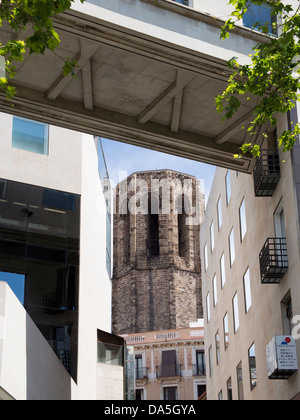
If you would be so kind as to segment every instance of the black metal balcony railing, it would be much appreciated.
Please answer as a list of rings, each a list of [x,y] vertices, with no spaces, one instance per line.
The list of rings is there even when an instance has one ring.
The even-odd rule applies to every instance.
[[[279,283],[288,269],[288,262],[287,247],[286,238],[268,238],[264,245],[260,254],[261,281],[264,284]]]
[[[280,179],[280,162],[278,153],[272,150],[261,150],[261,154],[256,163],[253,173],[254,178],[255,196],[264,196],[268,197],[272,196]]]
[[[156,372],[156,374],[157,378],[176,377],[181,377],[181,365],[177,364],[173,364],[171,365],[163,365],[159,367],[157,367]]]
[[[146,368],[139,368],[135,370],[136,380],[147,379],[148,379],[148,369]]]
[[[205,366],[199,366],[196,364],[194,364],[193,367],[193,376],[204,376],[206,375],[206,371]]]

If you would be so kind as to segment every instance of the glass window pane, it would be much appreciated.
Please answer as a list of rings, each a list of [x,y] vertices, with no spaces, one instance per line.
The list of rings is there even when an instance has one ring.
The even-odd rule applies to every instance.
[[[236,332],[238,330],[239,326],[239,313],[238,302],[238,298],[237,293],[236,293],[233,299],[233,306],[234,324],[234,332]]]
[[[277,28],[272,24],[276,23],[276,16],[272,16],[271,13],[272,10],[270,6],[266,4],[262,5],[256,5],[249,2],[247,6],[247,11],[243,18],[243,25],[248,28],[257,30],[261,30],[260,26],[266,25],[269,34],[277,35]]]
[[[207,248],[207,244],[206,242],[204,249],[204,259],[205,271],[207,271],[208,265],[208,253]]]
[[[62,210],[69,210],[74,211],[75,209],[75,196],[72,194],[50,189],[44,189],[43,192],[43,205],[48,207],[55,208]]]
[[[251,391],[257,384],[257,380],[256,363],[255,344],[253,344],[250,348],[248,353],[249,361],[250,379],[250,383]]]
[[[214,222],[211,223],[210,231],[211,247],[211,252],[213,252],[215,245],[214,229]]]
[[[244,287],[245,303],[245,307],[246,313],[248,312],[252,304],[251,291],[250,277],[250,273],[249,268],[248,268],[244,276]]]
[[[237,367],[237,376],[238,394],[239,400],[244,400],[243,380],[243,373],[242,368],[242,364],[241,361]]]
[[[232,266],[235,260],[235,251],[234,234],[234,229],[232,228],[229,238],[229,242],[230,260],[230,265]]]
[[[244,238],[247,230],[246,217],[245,200],[244,198],[243,200],[239,210],[240,222],[240,232],[241,240],[242,242]]]
[[[228,314],[226,313],[223,320],[224,336],[224,345],[225,351],[229,345],[229,327],[228,318]]]
[[[226,282],[225,264],[225,259],[224,254],[223,252],[220,262],[220,266],[221,280],[221,284],[222,288],[223,288]]]
[[[207,322],[209,322],[211,317],[210,304],[210,294],[208,293],[206,300],[207,318]]]
[[[231,184],[230,175],[230,171],[228,171],[226,177],[226,199],[227,205],[229,204],[231,197]]]
[[[13,122],[12,147],[36,153],[47,155],[48,153],[48,125],[41,123],[16,117],[14,117]]]
[[[228,400],[232,400],[233,399],[232,396],[232,385],[231,376],[227,381],[227,398]]]
[[[220,231],[222,224],[222,201],[221,196],[218,201],[217,207],[218,221],[218,228]]]
[[[220,337],[219,330],[218,330],[215,336],[216,352],[216,358],[217,364],[219,364],[221,359],[220,346]]]
[[[217,284],[217,279],[216,274],[213,279],[213,299],[214,307],[215,307],[218,301]]]

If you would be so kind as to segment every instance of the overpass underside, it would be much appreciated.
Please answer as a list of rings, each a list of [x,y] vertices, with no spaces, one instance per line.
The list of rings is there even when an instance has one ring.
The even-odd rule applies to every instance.
[[[140,146],[244,172],[251,172],[254,164],[250,156],[235,160],[233,156],[247,139],[247,131],[241,129],[248,121],[256,101],[244,101],[236,116],[231,121],[222,121],[222,115],[216,113],[214,102],[217,95],[224,91],[229,74],[225,61],[236,55],[245,61],[256,41],[255,35],[242,28],[232,35],[230,40],[222,43],[219,38],[219,22],[202,14],[163,0],[110,0],[108,7],[105,0],[92,0],[82,5],[77,3],[74,9],[55,18],[55,26],[59,33],[61,41],[60,47],[54,52],[48,51],[42,56],[28,54],[17,68],[18,73],[13,82],[17,89],[17,96],[9,102],[0,94],[0,111],[38,120],[51,124]],[[63,75],[62,67],[66,58],[77,60],[78,66],[73,77]],[[1,28],[0,35],[2,41],[11,35]]]

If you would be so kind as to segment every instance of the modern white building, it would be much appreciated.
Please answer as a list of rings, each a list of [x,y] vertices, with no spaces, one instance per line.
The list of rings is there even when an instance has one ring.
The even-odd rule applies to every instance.
[[[91,136],[8,115],[1,114],[0,195],[0,399],[32,400],[55,399],[71,400],[82,399],[123,399],[123,341],[110,335],[111,327],[111,283],[110,246],[111,228],[105,193],[109,186],[100,140]],[[119,358],[111,356],[119,352]]]

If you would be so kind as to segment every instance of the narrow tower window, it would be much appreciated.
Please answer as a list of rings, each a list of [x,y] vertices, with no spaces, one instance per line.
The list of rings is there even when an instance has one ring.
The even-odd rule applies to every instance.
[[[152,257],[159,256],[160,252],[159,245],[159,214],[155,214],[158,212],[153,210],[156,209],[155,202],[155,197],[154,197],[150,194],[149,193],[148,204],[148,241],[147,239],[148,244],[147,249],[148,247],[149,256]]]

